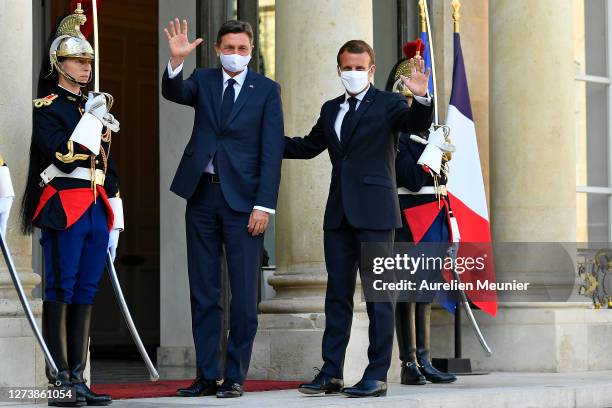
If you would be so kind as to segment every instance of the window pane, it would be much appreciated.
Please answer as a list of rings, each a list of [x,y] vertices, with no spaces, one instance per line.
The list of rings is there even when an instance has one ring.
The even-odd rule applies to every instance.
[[[607,67],[606,16],[607,12],[606,7],[606,0],[585,0],[585,46],[586,69],[583,71],[590,75],[608,76]]]
[[[275,0],[259,0],[259,39],[260,61],[260,73],[272,79],[275,79]]]
[[[607,117],[607,86],[603,84],[591,83],[586,83],[586,153],[587,185],[591,186],[608,187],[608,138],[607,134],[608,130]]]
[[[608,227],[609,219],[608,214],[609,200],[609,196],[605,194],[597,194],[577,193],[577,242],[608,242]]]
[[[384,89],[390,72],[393,67],[397,63],[401,45],[398,45],[397,30],[397,0],[376,0],[372,2],[373,16],[373,45],[376,55],[376,69],[374,81],[378,89]],[[412,41],[416,39],[416,34],[409,40]],[[416,4],[411,11],[417,9]]]

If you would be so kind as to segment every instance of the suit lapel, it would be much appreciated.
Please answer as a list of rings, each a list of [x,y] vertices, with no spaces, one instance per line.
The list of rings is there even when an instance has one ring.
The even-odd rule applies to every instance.
[[[376,90],[372,84],[364,96],[352,119],[350,126],[347,133],[346,140],[342,140],[342,145],[344,148],[348,147],[356,128],[360,120],[363,115],[367,110],[372,103]]]
[[[250,68],[247,72],[247,75],[236,100],[233,106],[227,123],[231,123],[244,105],[248,99],[251,94],[256,88],[254,84],[256,81],[256,76]]]
[[[221,111],[221,107],[223,88],[223,77],[222,73],[221,68],[218,68],[213,75],[212,79],[208,84],[209,91],[212,99],[212,109],[214,117],[214,122],[218,132],[221,128],[220,121]]]

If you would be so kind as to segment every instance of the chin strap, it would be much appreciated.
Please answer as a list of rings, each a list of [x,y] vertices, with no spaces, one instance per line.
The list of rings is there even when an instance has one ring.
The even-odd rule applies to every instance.
[[[90,71],[90,73],[88,81],[83,83],[78,81],[70,75],[67,73],[59,71],[61,72],[59,73],[72,83],[82,88],[88,86],[92,79],[92,75]]]

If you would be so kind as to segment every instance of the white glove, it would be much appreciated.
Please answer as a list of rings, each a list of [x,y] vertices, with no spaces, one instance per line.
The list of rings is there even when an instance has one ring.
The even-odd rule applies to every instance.
[[[114,220],[112,228],[109,234],[109,239],[108,250],[110,251],[113,261],[114,261],[120,233],[124,228],[124,222],[122,200],[120,197],[113,197],[108,199],[108,200],[113,212]]]
[[[85,112],[93,115],[105,126],[114,132],[119,132],[119,122],[115,119],[113,115],[109,113],[110,108],[107,101],[112,100],[111,94],[90,92],[85,107]]]
[[[85,105],[85,112],[93,114],[96,117],[101,120],[109,111],[107,105],[107,99],[104,94],[100,93],[89,92],[88,99]]]
[[[118,246],[119,236],[121,231],[118,229],[112,229],[109,234],[108,250],[110,253],[113,261],[115,260],[117,247]]]
[[[100,151],[102,127],[105,126],[113,132],[119,131],[119,122],[109,112],[108,101],[113,99],[111,95],[104,93],[98,93],[90,92],[88,99],[85,105],[85,111],[69,139],[78,143],[85,147],[97,156]]]
[[[8,166],[0,166],[0,197],[14,197],[15,195]]]
[[[100,152],[101,136],[103,125],[100,119],[95,116],[90,112],[85,112],[70,136],[69,140],[80,144],[97,156]]]
[[[444,128],[440,127],[432,132],[431,129],[427,140],[426,140],[416,135],[410,135],[411,140],[424,144],[426,146],[423,152],[417,161],[418,164],[425,165],[438,175],[440,175],[443,154],[446,152],[454,152],[456,149],[453,144],[447,143],[444,131]]]
[[[9,216],[10,210],[12,205],[15,194],[13,188],[9,168],[6,166],[0,166],[0,232],[5,237]]]
[[[122,199],[119,197],[113,197],[108,199],[108,200],[113,212],[114,218],[112,229],[118,229],[123,232],[124,226],[124,221],[123,210]]]
[[[0,200],[0,233],[4,236],[6,236],[6,232],[9,215],[13,200],[14,197],[2,197]]]

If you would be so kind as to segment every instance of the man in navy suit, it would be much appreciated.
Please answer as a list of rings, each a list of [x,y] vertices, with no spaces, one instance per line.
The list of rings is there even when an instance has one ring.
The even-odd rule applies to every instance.
[[[190,43],[187,36],[187,22],[176,19],[164,30],[168,39],[171,57],[162,79],[162,94],[167,100],[195,108],[194,127],[171,186],[171,191],[187,200],[186,223],[188,269],[191,297],[192,326],[198,370],[197,377],[192,386],[176,391],[181,396],[215,395],[220,398],[238,397],[243,395],[242,385],[246,377],[257,327],[257,308],[258,280],[263,248],[263,234],[276,207],[284,143],[283,119],[279,84],[246,68],[253,48],[251,25],[237,20],[228,21],[220,29],[214,46],[223,68],[211,69],[196,69],[188,79],[183,80],[182,73],[183,60],[203,41],[199,38]],[[220,371],[221,353],[220,346],[222,322],[220,272],[221,250],[224,243],[226,251],[231,292],[230,325],[225,372]],[[224,378],[223,386],[217,388],[216,380]]]
[[[386,380],[391,358],[394,329],[394,309],[392,300],[366,302],[367,312],[370,320],[369,331],[368,365],[361,379],[355,386],[343,388],[343,365],[351,328],[356,275],[361,254],[361,243],[369,242],[386,243],[391,251],[394,238],[394,229],[402,226],[396,188],[395,162],[399,132],[412,132],[427,130],[432,122],[432,103],[427,91],[429,71],[425,73],[422,61],[403,82],[415,94],[415,102],[409,108],[403,95],[379,91],[370,83],[375,71],[374,51],[362,40],[352,40],[342,46],[337,54],[338,74],[346,90],[345,94],[324,103],[318,120],[308,135],[302,138],[285,138],[285,159],[311,159],[327,149],[333,166],[329,194],[324,219],[324,250],[328,277],[325,305],[326,326],[323,337],[322,354],[324,365],[312,382],[300,385],[299,391],[308,394],[343,392],[346,396],[361,397],[386,395],[387,387]]]

